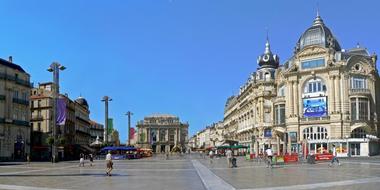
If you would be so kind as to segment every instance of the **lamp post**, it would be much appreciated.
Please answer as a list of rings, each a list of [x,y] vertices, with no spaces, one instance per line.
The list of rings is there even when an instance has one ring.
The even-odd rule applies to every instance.
[[[130,125],[131,115],[133,115],[133,113],[129,111],[125,114],[128,116],[128,146],[130,146],[130,140],[131,136],[130,131]]]
[[[107,97],[109,96],[104,96],[102,100],[103,101],[105,102],[105,123],[104,138],[104,143],[108,143],[108,102],[113,100],[111,99],[113,98]]]
[[[57,117],[57,103],[59,95],[59,71],[62,70],[62,71],[66,69],[67,68],[57,62],[53,62],[47,70],[53,73],[53,84],[54,82],[53,89],[53,108],[52,113],[53,123],[52,128],[53,126],[52,134],[53,138],[52,153],[52,162],[56,162],[57,151],[56,148],[56,137]]]

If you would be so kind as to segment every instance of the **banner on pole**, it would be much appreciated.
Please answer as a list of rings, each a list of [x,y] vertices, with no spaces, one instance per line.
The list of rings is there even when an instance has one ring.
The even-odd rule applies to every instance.
[[[66,117],[67,117],[66,110],[66,102],[64,98],[59,98],[57,101],[57,105],[56,112],[57,116],[56,117],[56,123],[58,126],[61,125],[65,125]]]

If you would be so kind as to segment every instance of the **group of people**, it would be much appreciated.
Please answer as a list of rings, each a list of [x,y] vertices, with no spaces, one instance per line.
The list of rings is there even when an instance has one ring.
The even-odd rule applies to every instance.
[[[84,162],[85,158],[85,156],[82,152],[79,156],[80,158],[79,163],[79,167],[82,167],[80,166],[84,167],[85,160]],[[92,154],[89,154],[88,157],[90,162],[90,166],[93,166],[93,162],[94,158]]]
[[[236,160],[233,153],[231,149],[227,149],[227,150],[225,153],[227,161],[228,166],[229,168],[236,167],[237,167]],[[268,168],[273,168],[273,157],[274,155],[272,150],[270,147],[265,150],[265,159],[264,157],[267,167]],[[337,153],[335,145],[333,145],[332,149],[332,153],[333,157],[329,166],[331,166],[336,162],[339,166],[341,165],[337,157]],[[213,164],[213,160],[215,156],[215,154],[212,149],[208,152],[210,164]],[[204,157],[203,152],[201,152],[201,157]]]

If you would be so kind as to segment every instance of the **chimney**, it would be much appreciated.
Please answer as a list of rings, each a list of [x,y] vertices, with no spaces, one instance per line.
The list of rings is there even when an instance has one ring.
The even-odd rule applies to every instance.
[[[9,62],[13,63],[13,57],[11,56],[9,56]]]

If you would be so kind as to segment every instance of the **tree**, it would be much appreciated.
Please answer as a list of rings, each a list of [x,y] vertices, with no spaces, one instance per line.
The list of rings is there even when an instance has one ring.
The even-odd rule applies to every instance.
[[[46,140],[46,143],[51,146],[52,145],[54,144],[54,138],[50,136],[50,138],[49,136]]]

